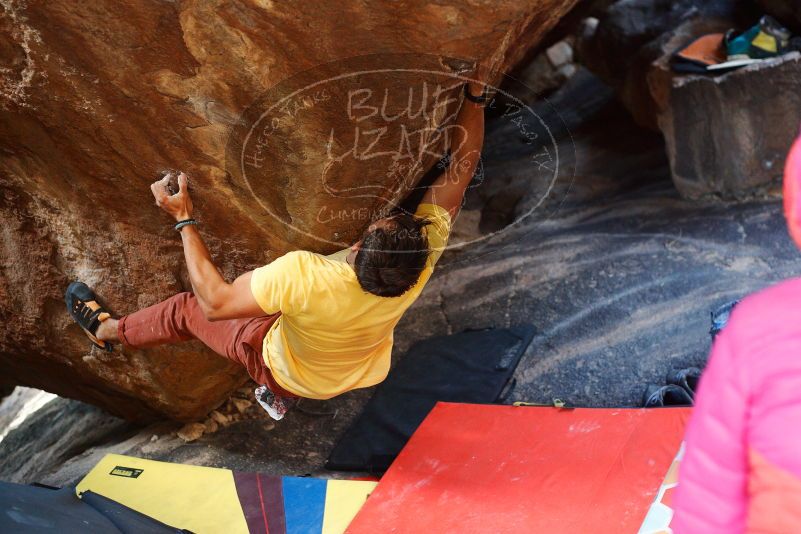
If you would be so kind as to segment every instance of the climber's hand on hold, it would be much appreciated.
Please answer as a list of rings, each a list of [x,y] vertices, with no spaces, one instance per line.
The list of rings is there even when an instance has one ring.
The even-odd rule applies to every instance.
[[[169,187],[171,178],[174,176],[171,172],[166,175],[162,179],[151,184],[151,189],[157,205],[177,221],[182,221],[192,218],[193,205],[188,190],[188,178],[182,171],[178,176],[178,185],[179,189],[177,193],[171,194]]]
[[[494,89],[488,84],[497,76],[497,69],[491,67],[486,63],[477,63],[473,75],[473,81],[469,82],[469,89],[471,94],[476,95],[480,95],[484,94],[490,97],[495,93]]]

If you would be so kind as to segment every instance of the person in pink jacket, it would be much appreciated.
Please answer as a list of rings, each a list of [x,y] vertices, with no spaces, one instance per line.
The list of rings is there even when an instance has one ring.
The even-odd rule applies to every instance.
[[[735,307],[728,323],[715,340],[709,361],[700,381],[693,412],[685,437],[685,455],[682,461],[674,503],[675,514],[671,526],[674,534],[801,533],[801,277],[778,284],[746,298]],[[784,182],[784,207],[790,234],[801,248],[801,141],[800,137],[794,144],[787,161]]]

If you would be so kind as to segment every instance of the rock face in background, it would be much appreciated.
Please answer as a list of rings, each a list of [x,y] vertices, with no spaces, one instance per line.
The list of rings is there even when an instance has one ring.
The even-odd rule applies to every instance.
[[[619,0],[595,19],[586,21],[578,46],[580,59],[602,79],[615,88],[620,100],[640,125],[661,130],[665,138],[674,182],[681,194],[689,198],[711,195],[734,199],[765,193],[780,181],[785,156],[797,132],[801,114],[798,95],[801,85],[796,56],[790,55],[716,77],[675,74],[671,68],[671,57],[679,49],[698,37],[708,33],[724,33],[728,28],[745,29],[757,23],[762,12],[755,2],[747,0],[682,0],[678,2],[663,0]],[[792,2],[766,1],[761,3],[766,11],[791,25],[796,8]]]
[[[181,168],[191,176],[197,216],[218,265],[229,279],[297,247],[330,252],[353,241],[383,202],[401,197],[436,157],[428,154],[394,166],[401,142],[434,150],[443,144],[433,133],[458,106],[459,88],[444,90],[438,100],[431,95],[435,86],[476,59],[508,69],[560,19],[576,0],[510,0],[487,2],[300,2],[289,4],[270,1],[135,1],[59,2],[11,0],[0,5],[0,218],[0,323],[0,374],[10,383],[32,386],[87,401],[134,420],[160,415],[188,420],[206,413],[245,380],[244,372],[194,343],[154,350],[105,353],[94,350],[65,314],[62,293],[69,281],[79,278],[95,288],[115,314],[128,313],[188,288],[180,244],[166,217],[153,204],[148,186],[162,168]],[[382,138],[377,130],[424,89],[430,91],[405,118],[406,131],[416,135],[409,142],[396,122]],[[372,89],[372,100],[359,101],[358,115],[347,105],[347,90]],[[322,87],[307,84],[379,66],[394,72],[345,77]],[[367,113],[382,102],[385,89],[389,89],[385,115]],[[363,54],[385,54],[377,57],[346,60]]]
[[[757,22],[758,14],[750,0],[619,0],[606,9],[600,16],[597,24],[591,22],[579,43],[579,60],[608,84],[617,90],[619,97],[639,125],[656,130],[658,126],[656,118],[661,109],[659,94],[661,87],[653,87],[653,63],[666,55],[672,54],[683,42],[672,42],[677,33],[682,33],[685,42],[693,36]]]
[[[515,77],[520,81],[525,89],[525,94],[514,94],[525,102],[534,102],[560,87],[577,72],[578,68],[574,61],[573,39],[569,38],[560,41],[547,48],[536,56],[517,73]]]
[[[757,0],[757,4],[767,13],[773,16],[797,34],[801,32],[801,3],[794,0]]]
[[[763,191],[780,186],[786,156],[801,122],[801,54],[794,52],[782,57],[755,64],[719,77],[691,76],[676,80],[671,88],[669,105],[659,121],[665,137],[674,183],[683,196],[695,198],[712,193],[731,198]]]

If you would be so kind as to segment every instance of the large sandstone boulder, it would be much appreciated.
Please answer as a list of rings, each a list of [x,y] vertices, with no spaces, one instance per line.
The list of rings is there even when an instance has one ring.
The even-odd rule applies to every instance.
[[[443,142],[438,129],[458,107],[459,85],[450,75],[468,71],[475,59],[508,69],[554,25],[576,0],[532,0],[412,2],[277,2],[269,0],[223,0],[54,2],[13,0],[0,5],[0,205],[0,322],[0,373],[9,383],[33,386],[97,404],[129,419],[144,419],[159,415],[188,420],[207,412],[246,379],[244,372],[194,343],[146,351],[98,352],[68,319],[61,296],[69,280],[80,279],[97,289],[113,312],[127,314],[189,287],[179,242],[166,217],[153,206],[148,186],[159,170],[179,167],[190,174],[198,218],[216,261],[228,279],[298,246],[326,252],[350,244],[385,202],[401,198],[436,159]]]

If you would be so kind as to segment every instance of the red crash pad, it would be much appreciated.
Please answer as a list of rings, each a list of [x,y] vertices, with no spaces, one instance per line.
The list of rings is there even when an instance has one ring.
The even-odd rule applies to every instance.
[[[383,532],[406,533],[526,533],[569,534],[598,532],[637,533],[680,446],[690,408],[634,409],[568,409],[439,403],[422,423],[346,531],[353,534]]]

